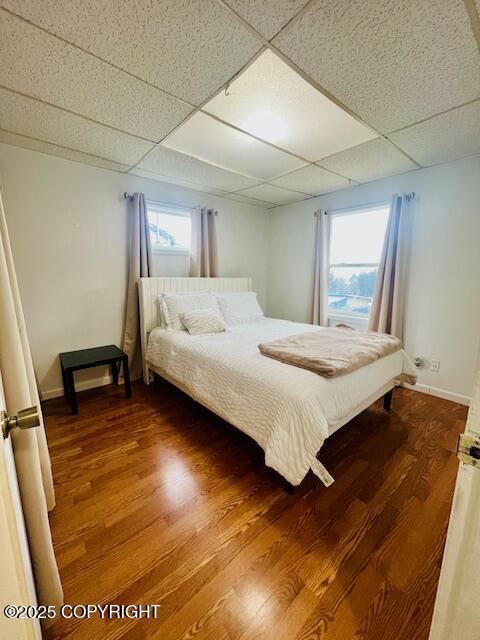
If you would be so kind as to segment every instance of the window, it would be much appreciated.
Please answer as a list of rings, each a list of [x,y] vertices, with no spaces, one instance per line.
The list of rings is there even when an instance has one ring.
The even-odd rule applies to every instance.
[[[153,202],[147,202],[147,208],[152,248],[155,251],[161,253],[172,253],[182,255],[189,255],[191,248],[191,209],[176,207]]]
[[[368,322],[385,232],[389,214],[389,204],[379,206],[332,214],[329,275],[328,306],[329,319],[337,320],[348,319],[364,325]]]

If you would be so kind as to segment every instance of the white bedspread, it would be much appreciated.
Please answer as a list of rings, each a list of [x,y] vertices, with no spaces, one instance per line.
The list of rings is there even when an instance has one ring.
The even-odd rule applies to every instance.
[[[159,328],[153,329],[149,337],[146,359],[147,363],[159,368],[189,391],[191,396],[210,407],[219,415],[254,439],[265,450],[265,463],[276,470],[293,485],[299,484],[310,468],[318,472],[316,455],[328,435],[366,406],[365,402],[402,373],[416,373],[412,361],[403,350],[394,353],[344,376],[328,379],[306,370],[289,365],[262,355],[258,349],[258,343],[321,328],[315,326],[267,318],[258,322],[234,326],[223,333],[193,336],[185,332]]]

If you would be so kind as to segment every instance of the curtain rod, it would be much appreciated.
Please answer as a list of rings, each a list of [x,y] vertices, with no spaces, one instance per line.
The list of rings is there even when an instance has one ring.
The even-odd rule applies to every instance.
[[[174,207],[180,209],[186,209],[184,210],[194,209],[191,207],[183,207],[166,203],[162,203],[153,201],[149,201],[152,202],[158,205],[163,205],[166,207]],[[132,201],[133,201],[133,195],[131,195],[126,192],[124,192],[123,196],[125,200]],[[208,212],[209,214],[212,213],[216,216],[218,216],[218,211],[213,209],[209,209]]]
[[[386,203],[388,201],[379,201],[381,202],[369,203],[362,205],[343,208],[330,210],[327,212],[346,211],[349,209],[365,208],[378,206]],[[415,199],[415,192],[412,192],[404,195],[408,201]],[[124,191],[123,198],[129,201],[133,201],[133,196]],[[314,216],[316,216],[318,212],[314,211]],[[215,215],[219,215],[217,211],[215,211]]]
[[[366,203],[359,205],[352,205],[348,207],[343,207],[335,209],[330,209],[324,210],[325,214],[332,213],[338,213],[343,212],[347,213],[348,211],[361,209],[376,208],[383,205],[389,204],[390,200],[383,200],[374,202]],[[415,200],[415,191],[410,193],[405,193],[404,195],[407,201]],[[317,216],[317,211],[315,211],[313,216]]]

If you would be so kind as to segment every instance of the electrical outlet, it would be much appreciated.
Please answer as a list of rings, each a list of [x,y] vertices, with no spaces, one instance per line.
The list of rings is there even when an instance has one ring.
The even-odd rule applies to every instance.
[[[438,360],[431,360],[430,370],[433,372],[439,372],[440,368],[440,361]]]

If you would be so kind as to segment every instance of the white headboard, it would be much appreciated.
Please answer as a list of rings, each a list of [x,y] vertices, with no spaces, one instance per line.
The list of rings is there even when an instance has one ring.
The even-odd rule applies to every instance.
[[[224,292],[234,292],[251,291],[252,283],[251,278],[195,277],[148,277],[139,279],[138,283],[140,318],[140,331],[144,380],[148,385],[148,370],[144,363],[149,332],[155,327],[161,325],[161,319],[158,300],[162,293],[183,293],[203,291]]]

